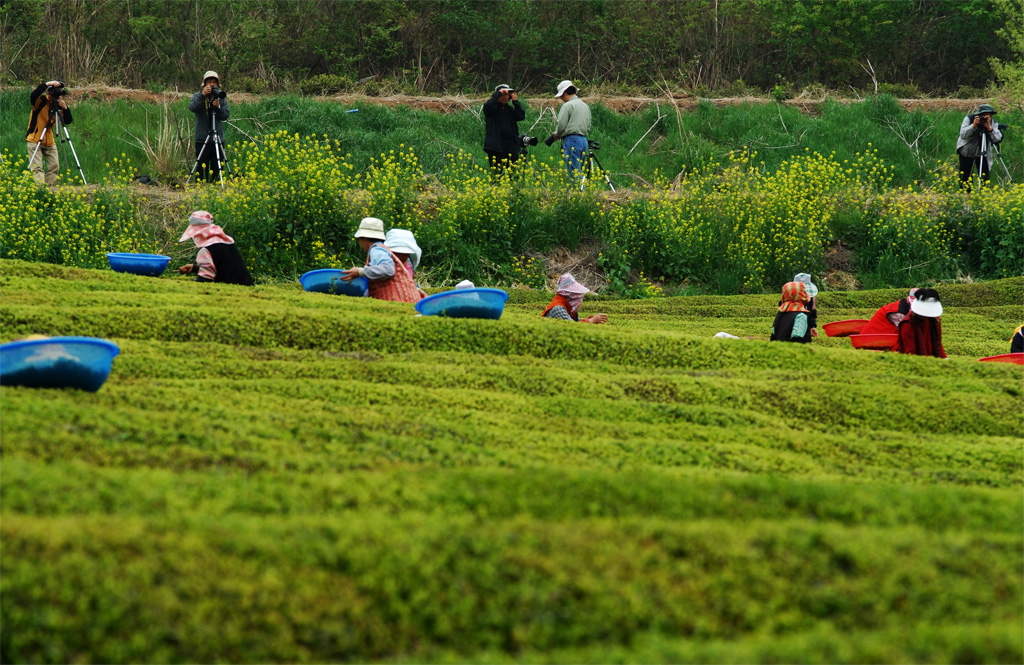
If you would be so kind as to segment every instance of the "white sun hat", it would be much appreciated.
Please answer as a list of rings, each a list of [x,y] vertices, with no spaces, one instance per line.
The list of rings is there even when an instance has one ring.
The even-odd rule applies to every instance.
[[[205,84],[206,80],[210,78],[216,78],[219,84],[219,75],[214,71],[210,70],[206,71],[203,77],[203,83]]]
[[[811,280],[811,275],[806,273],[800,273],[795,275],[793,279],[794,282],[800,282],[804,284],[809,298],[814,298],[818,293],[818,288]]]
[[[572,80],[562,80],[558,85],[556,94],[553,96],[556,98],[560,97],[564,94],[566,89],[573,86]]]
[[[474,283],[469,280],[463,280],[455,285],[455,289],[470,289],[475,288]]]
[[[404,229],[390,229],[385,235],[385,246],[394,252],[409,255],[410,261],[414,269],[418,267],[422,256],[422,250],[418,245],[412,232]]]
[[[930,318],[935,318],[941,316],[943,312],[943,308],[937,293],[932,290],[920,289],[910,305],[911,311],[920,316]],[[933,291],[922,296],[922,291]]]
[[[384,231],[384,225],[383,221],[377,218],[367,217],[361,220],[358,230],[354,234],[354,238],[368,238],[382,241],[386,239],[386,235]]]

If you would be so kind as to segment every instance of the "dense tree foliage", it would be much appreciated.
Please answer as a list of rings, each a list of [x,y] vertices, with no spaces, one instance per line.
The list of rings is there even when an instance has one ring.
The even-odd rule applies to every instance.
[[[990,59],[1014,60],[1009,34],[998,34],[1020,3],[983,0],[599,0],[560,2],[537,0],[380,0],[376,2],[260,0],[17,0],[0,3],[0,81],[28,81],[59,75],[77,83],[102,81],[136,87],[195,84],[202,71],[214,67],[227,79],[269,90],[324,74],[349,83],[372,77],[415,91],[479,91],[501,80],[520,87],[543,88],[564,77],[655,90],[659,85],[712,90],[742,82],[762,89],[819,84],[832,88],[869,88],[877,84],[915,86],[923,92],[955,92],[962,88],[984,88],[994,80]]]

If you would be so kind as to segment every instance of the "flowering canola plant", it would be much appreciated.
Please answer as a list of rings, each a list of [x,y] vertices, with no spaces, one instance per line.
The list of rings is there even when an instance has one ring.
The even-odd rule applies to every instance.
[[[235,238],[250,269],[259,277],[293,279],[309,269],[359,265],[365,258],[352,236],[363,216],[381,217],[388,227],[412,230],[423,250],[424,274],[446,284],[465,278],[492,283],[543,283],[539,262],[524,268],[524,256],[587,243],[597,244],[610,289],[640,297],[660,295],[663,283],[696,282],[723,292],[773,291],[798,272],[822,273],[828,248],[840,242],[855,251],[858,272],[876,273],[883,282],[900,285],[973,271],[978,278],[1023,275],[1024,186],[990,187],[968,194],[944,179],[928,190],[891,188],[892,172],[870,144],[850,161],[806,151],[770,171],[746,148],[723,165],[694,168],[673,182],[660,175],[639,189],[606,197],[599,173],[583,188],[568,177],[559,158],[523,158],[505,175],[497,179],[477,156],[461,151],[450,153],[439,173],[425,173],[412,147],[399,145],[358,166],[331,138],[282,131],[231,147],[236,174],[224,187],[200,184],[188,189],[177,213],[185,218],[189,209],[205,208]],[[173,238],[151,238],[153,225],[139,212],[140,199],[129,192],[130,164],[116,159],[110,174],[91,197],[70,188],[40,189],[17,163],[0,175],[0,256],[85,266],[101,265],[105,251],[146,251]]]

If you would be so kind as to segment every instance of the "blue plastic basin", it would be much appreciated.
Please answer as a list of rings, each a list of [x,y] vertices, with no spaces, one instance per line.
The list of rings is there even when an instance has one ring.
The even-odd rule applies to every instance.
[[[107,340],[88,337],[54,337],[45,339],[17,341],[0,345],[0,385],[57,388],[69,387],[95,392],[104,384],[110,372],[113,358],[119,354],[119,346]]]
[[[499,319],[502,314],[504,305],[510,295],[503,290],[491,288],[473,288],[471,289],[458,289],[431,295],[419,301],[415,306],[416,310],[424,316],[443,316],[453,318]]]
[[[335,269],[320,269],[304,273],[299,279],[305,291],[357,297],[365,296],[368,288],[368,280],[364,277],[358,277],[348,282],[342,281],[343,270]]]
[[[149,254],[127,253],[106,253],[111,268],[115,271],[147,276],[159,276],[164,272],[170,260],[170,256]]]

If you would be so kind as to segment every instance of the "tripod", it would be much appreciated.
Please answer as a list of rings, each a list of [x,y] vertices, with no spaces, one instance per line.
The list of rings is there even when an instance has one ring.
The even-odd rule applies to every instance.
[[[604,176],[606,182],[613,193],[616,191],[607,173],[597,157],[596,152],[600,147],[597,141],[589,141],[586,156],[586,163],[581,172],[582,177],[580,187],[582,192],[585,188],[588,177],[592,178],[595,164]]]
[[[977,166],[978,172],[978,186],[981,187],[983,182],[982,173],[982,167],[988,165],[988,154],[990,147],[994,147],[996,156],[1006,172],[1008,181],[1012,183],[1012,177],[1006,165],[1001,156],[1001,152],[998,143],[990,141],[990,134],[986,131],[982,131],[980,136],[981,148]],[[998,124],[997,127],[1000,131],[1004,131],[1007,125],[1003,124]]]
[[[62,119],[61,110],[58,104],[59,96],[50,102],[50,110],[49,121],[43,129],[29,162],[30,167],[34,161],[43,143],[47,131],[51,131],[55,138],[55,146],[58,141],[63,148],[65,142],[69,146],[82,180],[82,184],[87,184],[84,173],[78,158],[67,128]],[[66,159],[66,155],[67,151],[65,147],[62,161]],[[63,138],[61,135],[61,128],[63,131]]]
[[[216,108],[211,105],[208,108],[207,112],[209,121],[209,128],[201,149],[197,155],[195,162],[185,183],[189,183],[196,170],[202,162],[203,156],[211,145],[217,162],[217,170],[220,181],[220,185],[224,187],[224,168],[230,170],[223,144],[217,129],[217,123]]]

